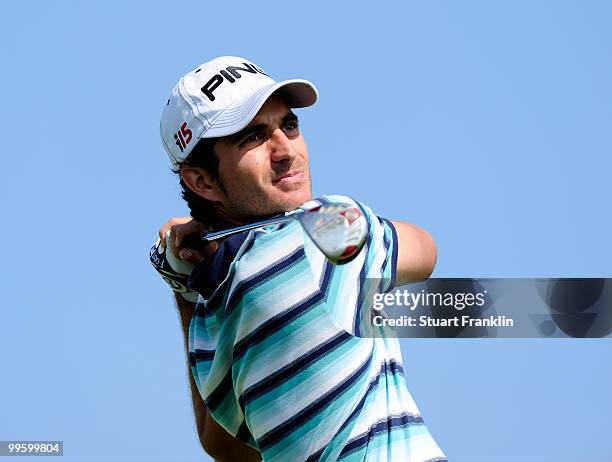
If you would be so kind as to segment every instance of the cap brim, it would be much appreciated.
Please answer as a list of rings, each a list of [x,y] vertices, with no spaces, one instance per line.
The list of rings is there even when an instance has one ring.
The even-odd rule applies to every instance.
[[[214,138],[226,136],[237,133],[248,125],[256,115],[267,100],[274,94],[279,94],[288,105],[292,108],[301,108],[311,106],[316,102],[318,95],[316,88],[312,83],[306,80],[294,79],[267,85],[257,90],[253,93],[239,100],[227,109],[213,121],[207,131],[201,135],[201,138]]]

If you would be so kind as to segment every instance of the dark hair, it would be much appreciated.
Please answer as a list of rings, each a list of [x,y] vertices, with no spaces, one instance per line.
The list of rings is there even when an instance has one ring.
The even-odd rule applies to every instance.
[[[223,190],[223,185],[219,178],[219,161],[214,149],[217,138],[203,138],[198,141],[192,151],[184,161],[180,163],[174,171],[175,174],[179,175],[182,198],[187,202],[192,218],[213,230],[218,227],[218,218],[216,212],[215,202],[210,201],[200,196],[194,192],[188,187],[180,176],[180,172],[183,167],[199,167],[203,169],[210,175],[212,179],[218,182],[220,188]]]

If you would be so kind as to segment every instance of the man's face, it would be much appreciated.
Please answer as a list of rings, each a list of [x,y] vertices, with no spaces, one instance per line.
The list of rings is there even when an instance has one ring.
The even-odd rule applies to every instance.
[[[213,146],[219,162],[220,203],[235,220],[242,221],[295,209],[312,198],[307,146],[298,126],[298,119],[280,97],[272,96],[263,106],[248,126],[236,134],[219,139]]]

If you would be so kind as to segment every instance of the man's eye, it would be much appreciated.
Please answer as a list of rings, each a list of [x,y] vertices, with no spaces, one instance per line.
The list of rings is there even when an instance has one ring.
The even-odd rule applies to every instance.
[[[288,122],[283,125],[283,131],[288,135],[295,135],[299,134],[299,125],[297,121],[290,121],[292,122]]]
[[[240,146],[243,146],[257,144],[263,142],[265,139],[265,134],[261,132],[257,132],[250,135],[245,138],[241,141]]]

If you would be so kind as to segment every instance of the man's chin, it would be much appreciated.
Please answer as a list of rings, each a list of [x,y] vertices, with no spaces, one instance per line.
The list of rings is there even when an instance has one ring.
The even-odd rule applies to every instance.
[[[312,199],[312,194],[310,191],[302,190],[291,192],[283,195],[284,197],[281,198],[279,204],[280,209],[279,212],[285,212],[297,209],[310,199]]]

